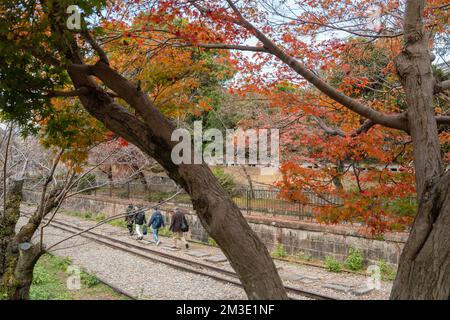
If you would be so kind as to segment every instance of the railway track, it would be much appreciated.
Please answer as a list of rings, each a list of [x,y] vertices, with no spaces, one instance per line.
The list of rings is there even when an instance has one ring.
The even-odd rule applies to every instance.
[[[191,260],[177,256],[125,241],[92,231],[87,231],[79,235],[79,236],[96,242],[118,250],[124,251],[151,261],[164,264],[170,266],[179,270],[205,276],[224,283],[230,283],[241,288],[243,287],[236,273],[222,268],[201,262]],[[285,286],[287,292],[293,294],[317,300],[337,300],[336,298],[328,296],[302,289],[290,286]],[[85,229],[63,221],[53,220],[50,225],[55,228],[73,234],[77,234]],[[28,212],[23,214],[28,216]]]

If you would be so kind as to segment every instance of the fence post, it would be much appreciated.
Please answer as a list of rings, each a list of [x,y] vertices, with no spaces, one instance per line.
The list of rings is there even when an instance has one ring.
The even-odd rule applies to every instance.
[[[130,183],[128,180],[127,185],[127,199],[130,199]]]
[[[249,203],[250,205],[249,200],[249,190],[247,189],[245,189],[246,193],[246,210],[248,215],[250,214]]]
[[[109,185],[109,196],[112,197],[112,182],[110,182]]]

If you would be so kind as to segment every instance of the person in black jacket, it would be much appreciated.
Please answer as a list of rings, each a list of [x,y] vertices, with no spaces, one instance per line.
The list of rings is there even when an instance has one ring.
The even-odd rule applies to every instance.
[[[178,209],[180,208],[175,208],[175,211],[172,217],[171,224],[169,229],[173,232],[174,246],[176,249],[177,247],[177,239],[181,237],[181,239],[185,245],[185,248],[188,249],[189,245],[184,235],[184,232],[187,232],[189,227],[186,219],[184,214]]]
[[[136,228],[136,232],[138,236],[137,240],[142,240],[143,238],[142,227],[146,222],[145,211],[144,211],[142,206],[139,206],[139,210],[135,215],[135,220],[134,220]]]
[[[125,221],[127,225],[127,228],[129,232],[130,236],[134,235],[133,234],[133,225],[135,217],[135,210],[136,208],[131,204],[129,204],[126,211]]]

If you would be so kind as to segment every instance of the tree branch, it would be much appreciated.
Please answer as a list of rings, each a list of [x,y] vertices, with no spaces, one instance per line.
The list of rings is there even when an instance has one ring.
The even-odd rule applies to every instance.
[[[439,93],[446,90],[450,89],[450,80],[446,80],[441,82],[436,83],[436,84],[434,88],[434,93]]]
[[[75,90],[67,91],[49,91],[47,94],[48,97],[74,97],[82,95],[88,93],[88,89],[86,87],[82,87],[80,88]]]
[[[216,49],[235,50],[244,51],[268,53],[267,49],[263,47],[259,46],[234,45],[234,44],[212,43],[203,43],[199,44],[186,44],[174,45],[177,47],[190,47],[192,46],[199,47],[207,49]]]
[[[436,116],[436,120],[438,125],[450,125],[450,116]]]
[[[354,137],[362,133],[364,133],[366,132],[376,124],[372,120],[368,119],[353,133],[352,134],[351,136]]]
[[[391,115],[377,111],[344,94],[335,88],[329,85],[308,69],[300,62],[289,55],[248,21],[243,16],[231,0],[226,0],[236,15],[237,16],[238,24],[240,25],[255,35],[263,44],[267,51],[275,56],[292,68],[296,72],[312,84],[323,93],[332,99],[356,113],[375,122],[384,126],[401,130],[408,131],[407,118],[402,114]]]
[[[88,30],[84,30],[86,31],[81,32],[82,35],[96,52],[99,56],[100,60],[109,65],[109,61],[107,56],[105,52],[101,47],[94,39],[91,35]]]
[[[323,130],[328,134],[334,136],[346,137],[346,134],[342,130],[334,128],[332,128],[326,125],[325,122],[319,117],[313,116],[311,117],[315,120],[322,130]]]

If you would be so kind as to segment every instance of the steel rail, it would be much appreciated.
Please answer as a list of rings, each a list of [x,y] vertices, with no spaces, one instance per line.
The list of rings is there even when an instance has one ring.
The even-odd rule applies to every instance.
[[[224,283],[230,283],[239,287],[243,288],[238,276],[235,272],[230,271],[214,266],[180,257],[149,248],[134,244],[105,235],[91,231],[87,231],[79,235],[82,237],[87,238],[112,248],[119,250],[159,263],[163,263],[179,270],[205,276]],[[286,290],[291,293],[318,300],[338,300],[337,298],[290,286],[285,286]],[[64,222],[57,220],[53,220],[50,225],[58,229],[74,234],[83,231],[83,228]],[[163,261],[159,259],[134,250],[138,250],[170,260],[177,262],[176,264],[169,261]],[[218,273],[228,277],[235,278],[236,280],[223,277],[202,271],[198,269],[209,269],[210,271]],[[194,269],[179,264],[189,265],[198,268]],[[77,231],[70,230],[70,228],[71,228]]]

